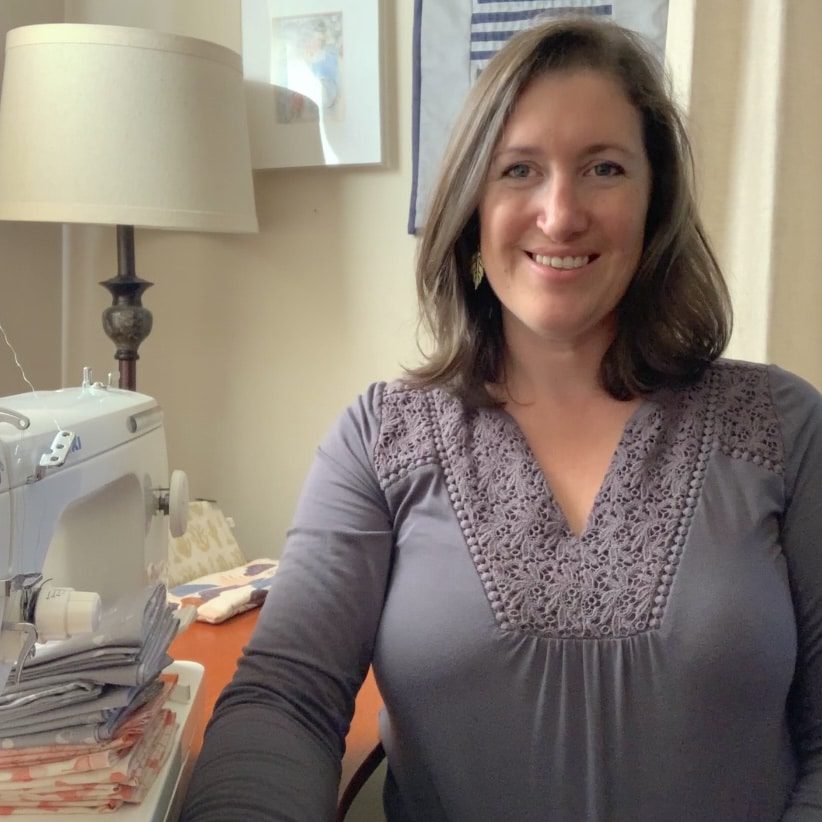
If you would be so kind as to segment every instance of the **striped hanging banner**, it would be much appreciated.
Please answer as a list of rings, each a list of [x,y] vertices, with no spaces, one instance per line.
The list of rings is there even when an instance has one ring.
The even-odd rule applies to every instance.
[[[470,75],[473,82],[489,61],[511,36],[539,20],[571,14],[613,17],[613,4],[598,2],[594,0],[510,0],[472,0],[470,44]]]

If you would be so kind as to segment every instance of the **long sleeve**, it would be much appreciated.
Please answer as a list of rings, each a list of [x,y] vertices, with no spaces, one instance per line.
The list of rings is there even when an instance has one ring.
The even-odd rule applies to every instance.
[[[382,388],[377,385],[346,411],[318,451],[301,496],[280,565],[258,623],[233,680],[218,700],[192,779],[182,816],[182,820],[292,820],[296,822],[318,822],[334,817],[344,740],[354,709],[355,698],[370,663],[391,561],[393,531],[383,496],[373,470],[372,453],[378,430],[378,409]]]
[[[786,507],[782,525],[782,547],[787,563],[796,618],[798,645],[796,672],[791,698],[792,735],[798,759],[799,776],[782,822],[818,822],[822,817],[822,399],[812,387],[777,369],[771,369],[773,392],[782,427],[786,453],[785,477]]]

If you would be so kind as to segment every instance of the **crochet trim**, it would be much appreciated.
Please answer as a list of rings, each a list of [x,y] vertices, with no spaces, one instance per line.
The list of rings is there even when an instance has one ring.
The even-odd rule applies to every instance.
[[[710,457],[716,449],[730,458],[745,460],[779,474],[784,470],[781,437],[764,366],[720,362],[708,370],[700,382],[684,390],[659,392],[629,421],[597,496],[585,531],[578,537],[571,532],[518,425],[506,413],[494,410],[466,411],[459,401],[442,391],[418,391],[390,385],[383,395],[382,424],[373,459],[382,488],[387,489],[424,465],[438,464],[443,472],[449,497],[499,628],[547,637],[593,639],[624,637],[659,628],[699,500]]]

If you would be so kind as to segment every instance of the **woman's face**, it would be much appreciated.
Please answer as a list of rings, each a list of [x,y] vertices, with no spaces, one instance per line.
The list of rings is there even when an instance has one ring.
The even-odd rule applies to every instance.
[[[643,142],[640,114],[629,101],[617,81],[607,75],[588,69],[545,74],[534,79],[521,94],[494,153],[479,205],[481,252],[489,284],[502,304],[505,335],[509,344],[523,338],[567,345],[578,345],[594,337],[609,341],[615,333],[615,311],[632,278],[640,258],[651,185],[651,173]]]

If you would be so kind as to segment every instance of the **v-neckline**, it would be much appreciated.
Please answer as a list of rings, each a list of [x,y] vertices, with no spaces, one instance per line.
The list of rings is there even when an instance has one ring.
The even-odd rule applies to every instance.
[[[513,427],[516,438],[523,450],[526,462],[535,475],[541,479],[542,489],[549,509],[562,529],[565,538],[576,543],[584,541],[589,535],[593,527],[595,516],[601,508],[603,493],[613,485],[613,476],[618,458],[625,452],[634,428],[654,407],[655,403],[652,397],[646,396],[639,404],[627,419],[609,459],[607,466],[586,516],[582,530],[578,533],[574,531],[563,508],[560,504],[542,467],[522,428],[513,415],[505,409],[497,409],[509,425]]]

